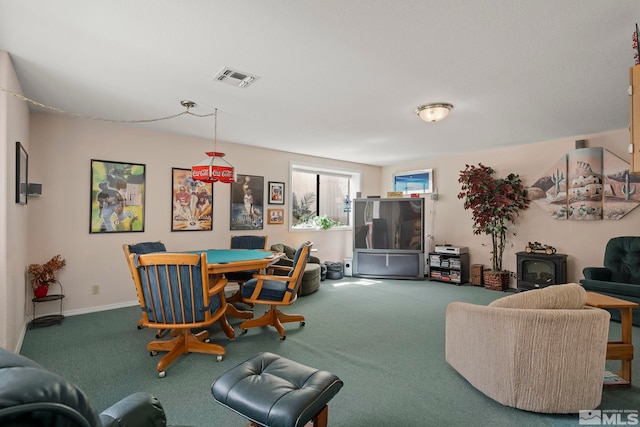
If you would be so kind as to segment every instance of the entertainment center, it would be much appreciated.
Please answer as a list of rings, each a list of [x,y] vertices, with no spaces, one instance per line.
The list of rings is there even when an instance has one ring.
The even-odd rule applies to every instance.
[[[390,278],[424,280],[424,198],[368,198],[353,200],[354,221],[352,273],[355,277]]]

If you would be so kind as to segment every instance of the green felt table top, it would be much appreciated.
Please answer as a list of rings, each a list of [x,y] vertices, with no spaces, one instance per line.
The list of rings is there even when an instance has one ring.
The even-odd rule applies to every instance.
[[[211,264],[219,264],[243,261],[259,260],[273,256],[273,252],[269,251],[248,249],[202,249],[204,250],[188,251],[188,253],[198,253],[206,252],[207,256],[207,262]]]

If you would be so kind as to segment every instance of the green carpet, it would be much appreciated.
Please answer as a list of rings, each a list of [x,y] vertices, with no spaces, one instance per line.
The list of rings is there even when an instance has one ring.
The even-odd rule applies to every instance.
[[[140,310],[134,307],[67,317],[62,325],[28,330],[20,353],[69,379],[85,391],[100,411],[134,391],[147,391],[157,396],[165,407],[169,423],[197,426],[246,426],[246,420],[213,401],[210,391],[211,383],[222,373],[260,351],[269,351],[311,366],[333,372],[344,381],[344,386],[329,404],[329,423],[330,427],[423,426],[578,426],[578,415],[548,415],[532,413],[502,406],[471,386],[444,361],[444,318],[446,305],[453,300],[485,304],[506,294],[472,286],[457,286],[437,282],[346,278],[323,281],[319,292],[300,298],[284,312],[305,314],[306,326],[301,328],[297,323],[287,324],[287,339],[282,342],[274,328],[255,328],[242,335],[238,331],[239,319],[230,318],[230,323],[236,327],[236,339],[228,341],[217,324],[210,329],[212,341],[223,344],[228,352],[221,363],[213,355],[187,354],[169,366],[165,378],[159,379],[155,370],[157,358],[151,357],[144,347],[154,338],[155,330],[136,330]],[[604,389],[601,409],[640,409],[640,361],[633,365],[635,384],[631,389]],[[640,328],[633,327],[634,343],[640,345]],[[619,323],[611,323],[611,336],[619,336]],[[620,368],[618,362],[608,362],[607,367],[614,372]]]

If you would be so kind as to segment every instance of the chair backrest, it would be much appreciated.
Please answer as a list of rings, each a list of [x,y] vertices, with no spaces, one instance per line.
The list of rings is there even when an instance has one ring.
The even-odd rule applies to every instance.
[[[133,278],[134,272],[134,268],[131,262],[130,257],[131,254],[145,254],[159,252],[166,252],[166,247],[162,241],[153,241],[149,242],[143,242],[132,244],[123,244],[122,248],[128,265],[130,270]]]
[[[285,300],[291,300],[295,296],[296,296],[301,283],[305,268],[310,256],[310,250],[313,244],[312,242],[308,241],[304,243],[297,249],[293,259],[293,265],[291,271],[287,274],[294,279],[290,283],[285,294]]]
[[[268,236],[264,235],[241,235],[233,236],[232,234],[230,241],[230,249],[262,249],[267,250]]]
[[[630,236],[623,236],[610,239],[606,246],[604,258],[604,266],[611,271],[611,281],[615,282],[640,284],[640,237]]]
[[[219,311],[226,309],[226,302],[224,298],[224,287],[220,287],[217,293],[210,295],[206,253],[196,254],[170,253],[166,252],[139,255],[135,254],[129,255],[134,268],[134,278],[142,311],[145,326],[154,326],[164,328],[169,328],[181,325],[185,327],[197,327],[204,326],[210,323],[213,315]]]

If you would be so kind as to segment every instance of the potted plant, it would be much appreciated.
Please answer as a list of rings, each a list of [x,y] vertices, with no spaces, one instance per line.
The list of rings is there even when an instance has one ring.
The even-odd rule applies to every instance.
[[[55,273],[66,265],[66,261],[59,255],[57,255],[44,264],[30,264],[28,267],[28,273],[32,275],[31,284],[34,291],[34,295],[38,298],[41,298],[47,295],[49,284],[56,282]]]
[[[514,224],[519,212],[528,208],[530,202],[527,191],[518,175],[511,173],[505,178],[494,178],[495,170],[480,163],[476,165],[466,165],[465,169],[460,172],[459,181],[462,185],[461,191],[458,195],[458,199],[464,199],[464,208],[472,211],[473,227],[474,234],[486,234],[492,237],[492,250],[491,254],[492,268],[484,271],[485,286],[494,289],[505,290],[509,283],[510,272],[503,269],[503,255],[505,248],[508,222]]]

